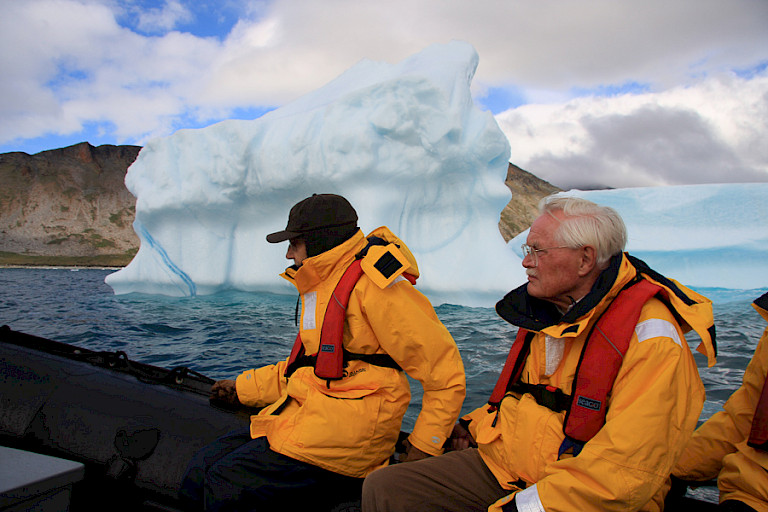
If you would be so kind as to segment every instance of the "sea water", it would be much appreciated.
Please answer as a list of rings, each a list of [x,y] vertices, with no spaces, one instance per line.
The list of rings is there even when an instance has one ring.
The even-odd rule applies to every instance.
[[[8,325],[11,329],[99,351],[123,351],[133,360],[168,368],[184,366],[215,379],[233,378],[244,370],[276,362],[287,357],[297,333],[296,318],[297,296],[260,293],[230,292],[214,295],[179,298],[136,294],[115,296],[104,280],[110,269],[60,269],[4,268],[0,270],[0,325]],[[713,299],[717,333],[718,365],[707,369],[704,357],[695,353],[707,394],[702,420],[719,410],[730,394],[740,385],[744,370],[752,355],[766,323],[749,304],[767,290],[735,290],[710,289],[698,291]],[[497,316],[492,307],[482,308],[443,304],[436,307],[437,314],[456,340],[464,362],[467,379],[467,396],[463,412],[467,412],[487,401],[517,331]],[[412,380],[414,399],[402,427],[411,429],[420,405],[420,387]],[[690,332],[686,338],[693,349],[698,345],[699,337]]]
[[[233,378],[244,370],[276,362],[288,356],[297,331],[296,320],[297,296],[258,293],[228,292],[215,295],[180,298],[134,294],[115,296],[104,279],[113,269],[56,269],[0,268],[0,325],[7,325],[14,330],[99,351],[123,351],[133,360],[168,368],[184,366],[215,379]],[[697,289],[713,301],[717,332],[718,364],[708,369],[704,357],[696,353],[696,358],[707,393],[702,421],[716,412],[737,388],[766,323],[749,304],[767,290]],[[498,317],[492,307],[474,308],[443,304],[436,307],[437,314],[456,340],[464,362],[467,380],[467,396],[463,409],[464,414],[485,403],[494,385],[515,335],[515,329]],[[413,399],[403,423],[403,430],[411,430],[421,404],[421,387],[411,379]],[[699,500],[716,501],[716,490],[697,490]],[[686,338],[693,349],[700,339],[690,332]]]

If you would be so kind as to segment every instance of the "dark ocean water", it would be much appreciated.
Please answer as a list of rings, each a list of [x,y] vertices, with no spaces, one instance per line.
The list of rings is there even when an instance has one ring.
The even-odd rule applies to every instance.
[[[15,330],[81,346],[92,350],[125,351],[131,359],[163,367],[185,366],[216,379],[232,378],[243,370],[275,362],[288,356],[296,331],[294,317],[297,297],[270,294],[231,292],[210,296],[175,298],[134,294],[115,296],[104,279],[112,270],[90,269],[8,269],[0,269],[0,325],[8,325]],[[701,376],[707,390],[707,399],[702,418],[708,417],[719,409],[727,398],[740,384],[743,373],[765,326],[763,320],[749,304],[766,290],[699,290],[713,300],[718,334],[718,365],[707,369],[703,358],[697,354]],[[456,340],[465,364],[468,390],[464,410],[469,411],[487,400],[514,337],[514,331],[489,308],[473,308],[441,304],[435,310]],[[419,384],[414,383],[414,399],[403,428],[411,429],[420,405]],[[689,334],[688,340],[693,348],[698,344],[698,336]]]

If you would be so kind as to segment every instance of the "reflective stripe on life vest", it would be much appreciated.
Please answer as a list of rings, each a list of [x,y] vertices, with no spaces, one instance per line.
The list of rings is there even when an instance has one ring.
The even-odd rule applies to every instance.
[[[595,435],[604,426],[607,410],[607,398],[619,371],[643,306],[651,298],[663,289],[643,278],[621,291],[598,320],[588,337],[581,354],[572,388],[572,392],[563,427],[566,439],[561,450],[561,456],[566,447],[574,447],[574,455],[580,451],[580,447]],[[507,391],[518,383],[526,360],[530,351],[530,343],[534,334],[521,328],[511,348],[501,375],[488,402],[492,411],[498,408]]]

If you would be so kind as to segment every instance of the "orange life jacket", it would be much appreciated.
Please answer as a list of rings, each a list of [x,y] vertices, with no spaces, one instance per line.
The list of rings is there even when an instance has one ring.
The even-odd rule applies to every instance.
[[[563,428],[566,437],[561,446],[559,456],[573,447],[573,454],[577,455],[585,443],[593,437],[604,425],[607,411],[607,398],[621,366],[643,306],[649,299],[661,291],[662,287],[640,278],[621,291],[598,320],[589,335],[581,354],[570,396],[553,386],[533,385],[520,382],[523,367],[529,354],[533,333],[521,328],[511,348],[504,367],[488,402],[491,406],[489,412],[496,410],[508,391],[518,391],[532,394],[539,404],[556,411],[567,410]]]
[[[289,377],[296,369],[306,366],[313,366],[315,375],[320,378],[328,380],[338,380],[344,377],[343,369],[348,360],[362,360],[374,365],[394,368],[400,370],[399,366],[388,354],[356,354],[345,350],[342,344],[346,309],[353,289],[364,272],[362,268],[362,259],[371,245],[383,245],[384,241],[376,237],[371,237],[367,246],[356,257],[355,261],[348,267],[334,290],[326,310],[321,331],[320,348],[318,353],[306,356],[300,333],[297,335],[284,376]],[[383,273],[387,272],[387,266],[395,263],[385,254],[373,265]],[[416,278],[407,273],[402,273],[403,276],[415,285]]]

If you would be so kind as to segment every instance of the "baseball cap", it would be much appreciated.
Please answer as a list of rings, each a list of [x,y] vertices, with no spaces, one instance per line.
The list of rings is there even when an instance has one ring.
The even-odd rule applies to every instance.
[[[304,235],[304,234],[323,229],[356,225],[358,218],[357,213],[351,205],[344,197],[333,194],[315,194],[301,201],[292,207],[290,211],[287,225],[285,230],[269,234],[266,238],[269,243],[277,243]]]

